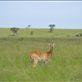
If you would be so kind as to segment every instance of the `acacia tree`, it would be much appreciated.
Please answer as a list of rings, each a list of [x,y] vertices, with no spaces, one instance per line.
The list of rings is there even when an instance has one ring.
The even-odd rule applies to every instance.
[[[49,27],[50,27],[49,32],[52,32],[54,30],[55,24],[50,24]]]
[[[27,25],[26,29],[29,29],[31,26],[32,25]]]
[[[13,27],[9,29],[11,30],[9,31],[12,31],[13,35],[16,35],[19,29],[20,28]]]
[[[30,26],[32,25],[28,25],[28,28],[32,27]]]

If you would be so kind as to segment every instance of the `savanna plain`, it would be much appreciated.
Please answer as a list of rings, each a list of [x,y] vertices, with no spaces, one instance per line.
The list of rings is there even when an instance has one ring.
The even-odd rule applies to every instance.
[[[34,32],[31,36],[30,31],[30,29],[23,29],[19,29],[18,33],[14,36],[12,36],[12,32],[8,29],[4,28],[5,29],[0,29],[0,82],[82,82],[82,37],[78,36],[77,38],[76,34],[81,33],[82,33],[82,30],[74,29],[54,29],[54,31],[53,32],[49,32],[48,29],[31,29]],[[53,40],[56,44],[54,48],[53,54],[51,58],[49,58],[49,61],[47,65],[46,65],[42,62],[41,62],[34,68],[32,68],[32,66],[30,62],[29,56],[32,51],[37,51],[46,52],[48,49],[48,43],[52,41]]]

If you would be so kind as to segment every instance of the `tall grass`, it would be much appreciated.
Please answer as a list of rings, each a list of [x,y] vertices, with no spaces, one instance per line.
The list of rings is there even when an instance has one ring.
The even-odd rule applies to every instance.
[[[82,38],[74,38],[60,37],[43,37],[40,35],[36,35],[42,37],[35,37],[35,34],[34,37],[26,37],[26,38],[22,36],[22,38],[17,36],[15,37],[0,38],[0,81],[3,82],[81,82],[82,80]],[[43,52],[47,51],[48,49],[48,43],[52,40],[56,43],[56,47],[54,49],[54,53],[52,57],[53,58],[50,58],[48,63],[49,64],[45,65],[42,62],[38,64],[36,68],[32,68],[32,66],[30,62],[29,57],[30,52],[37,50]],[[43,35],[45,36],[47,34]]]

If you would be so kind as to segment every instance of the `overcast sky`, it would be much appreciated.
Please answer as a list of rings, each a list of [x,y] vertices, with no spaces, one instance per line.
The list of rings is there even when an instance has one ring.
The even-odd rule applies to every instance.
[[[76,28],[82,29],[82,1],[50,1],[52,2],[48,1],[0,1],[0,25],[1,29],[3,27],[24,27],[24,28],[30,24],[32,28],[48,28],[48,25],[51,24],[55,24],[56,26],[56,28],[66,28],[64,29],[69,28],[69,29],[71,28],[78,29]]]

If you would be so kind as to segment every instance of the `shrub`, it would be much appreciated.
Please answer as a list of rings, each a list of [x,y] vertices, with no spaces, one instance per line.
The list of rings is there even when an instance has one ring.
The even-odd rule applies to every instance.
[[[78,37],[82,37],[82,33],[79,33],[74,36]]]
[[[82,37],[82,33],[78,33],[80,34],[78,35]]]

